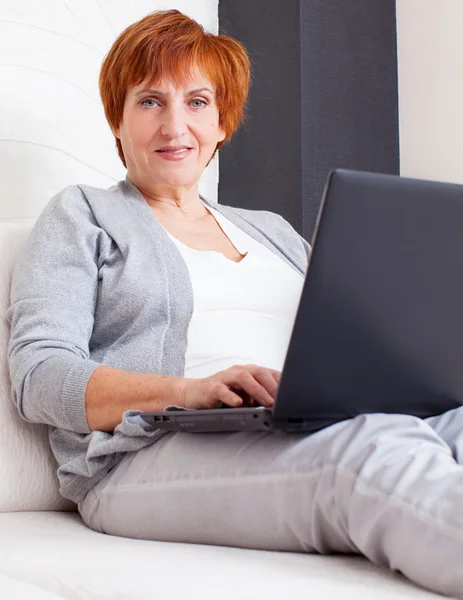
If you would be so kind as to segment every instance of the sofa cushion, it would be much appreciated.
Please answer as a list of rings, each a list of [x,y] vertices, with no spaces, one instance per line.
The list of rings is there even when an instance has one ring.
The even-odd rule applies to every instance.
[[[0,573],[39,587],[70,600],[143,600],[147,599],[192,600],[254,600],[258,598],[273,600],[306,598],[356,600],[370,597],[376,600],[437,599],[442,596],[424,590],[383,568],[377,567],[360,557],[328,556],[272,552],[212,546],[135,540],[97,533],[87,528],[76,513],[21,513],[0,515]]]
[[[11,276],[13,265],[18,252],[26,240],[31,227],[14,223],[0,222],[0,398],[0,512],[31,510],[72,510],[76,506],[59,495],[56,471],[57,466],[48,444],[48,428],[43,425],[31,424],[21,419],[11,400],[9,373],[7,359],[7,348],[9,333],[9,327],[6,317],[6,311],[9,304]]]
[[[63,600],[65,596],[58,595],[46,590],[39,586],[27,583],[4,575],[0,575],[0,589],[1,597],[10,600]]]

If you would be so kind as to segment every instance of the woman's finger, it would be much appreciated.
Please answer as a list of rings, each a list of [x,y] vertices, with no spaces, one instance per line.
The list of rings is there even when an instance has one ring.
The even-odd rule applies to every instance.
[[[268,370],[272,375],[272,376],[278,384],[279,384],[281,376],[281,371],[279,371],[272,369],[268,369]]]
[[[253,374],[255,378],[266,390],[274,401],[277,391],[278,387],[278,383],[275,378],[273,373],[268,369],[260,369]]]
[[[234,408],[239,407],[243,405],[243,399],[237,391],[230,388],[224,384],[216,388],[216,392],[214,395],[214,399],[221,402],[227,406]]]
[[[250,396],[260,404],[267,406],[271,406],[273,403],[273,397],[266,388],[266,387],[259,382],[249,370],[244,369],[238,371],[235,376],[235,382],[233,387],[236,387],[236,384]],[[273,385],[277,385],[276,384],[273,380]],[[268,385],[268,381],[264,382]]]

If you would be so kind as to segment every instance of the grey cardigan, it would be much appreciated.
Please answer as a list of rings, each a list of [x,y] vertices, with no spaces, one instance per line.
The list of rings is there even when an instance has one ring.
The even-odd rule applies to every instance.
[[[106,190],[80,185],[66,188],[51,200],[39,218],[15,266],[8,317],[11,324],[9,356],[13,400],[22,416],[29,421],[48,424],[51,447],[58,463],[58,475],[62,496],[78,502],[127,452],[136,451],[158,439],[164,433],[149,428],[139,416],[139,411],[128,411],[113,433],[89,430],[85,410],[85,388],[93,370],[102,364],[139,373],[183,376],[188,327],[193,309],[193,294],[187,267],[178,250],[157,220],[137,188],[127,179]],[[309,246],[281,216],[272,213],[213,205],[216,209],[244,231],[273,251],[300,273],[306,271]]]

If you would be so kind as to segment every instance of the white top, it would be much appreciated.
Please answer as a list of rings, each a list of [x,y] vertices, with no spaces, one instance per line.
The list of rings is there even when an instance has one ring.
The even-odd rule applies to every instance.
[[[188,267],[193,289],[194,309],[188,332],[185,365],[185,377],[199,378],[208,376],[237,364],[254,364],[278,370],[282,370],[303,285],[303,277],[278,256],[244,232],[215,210],[206,206],[237,250],[246,256],[237,264],[217,251],[203,251],[190,248],[169,234],[178,248]]]

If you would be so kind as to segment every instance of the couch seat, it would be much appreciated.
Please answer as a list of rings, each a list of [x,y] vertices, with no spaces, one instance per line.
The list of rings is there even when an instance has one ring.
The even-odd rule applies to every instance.
[[[62,598],[69,600],[139,600],[151,598],[158,600],[184,599],[193,600],[254,600],[261,598],[272,600],[311,598],[319,600],[339,598],[346,600],[372,597],[376,600],[435,599],[443,597],[424,590],[408,582],[401,576],[374,566],[360,557],[307,555],[259,551],[230,548],[133,540],[96,533],[86,527],[77,513],[55,512],[0,513],[0,597],[5,599],[26,598],[30,600],[56,600]]]

